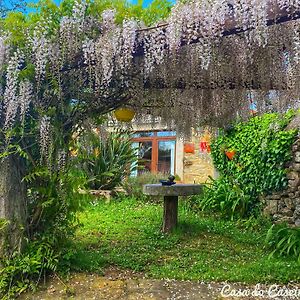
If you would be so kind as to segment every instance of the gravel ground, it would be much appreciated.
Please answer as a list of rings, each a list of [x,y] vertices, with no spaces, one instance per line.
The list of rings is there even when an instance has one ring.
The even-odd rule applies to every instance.
[[[47,284],[40,286],[37,292],[24,294],[20,299],[33,300],[52,299],[59,300],[66,299],[87,300],[91,299],[108,300],[190,300],[202,300],[200,299],[214,300],[229,299],[227,300],[240,299],[244,300],[265,299],[278,299],[282,300],[291,299],[300,299],[300,284],[291,284],[287,286],[261,285],[246,286],[241,284],[234,283],[208,283],[192,281],[164,280],[156,280],[143,278],[142,274],[134,273],[130,271],[121,271],[110,267],[103,276],[92,274],[77,273],[72,275],[66,283],[56,276],[50,278]]]

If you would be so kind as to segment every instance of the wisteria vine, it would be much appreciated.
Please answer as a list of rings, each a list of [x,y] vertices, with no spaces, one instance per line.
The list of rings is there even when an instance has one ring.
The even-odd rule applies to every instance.
[[[2,127],[9,128],[18,120],[24,121],[29,111],[29,103],[39,108],[36,113],[41,115],[41,129],[48,128],[45,122],[51,123],[51,113],[46,121],[43,116],[53,107],[62,114],[68,111],[68,118],[75,118],[73,125],[85,115],[95,112],[101,113],[106,112],[126,102],[135,107],[141,115],[150,113],[155,117],[160,116],[163,122],[167,123],[186,133],[190,127],[205,123],[220,125],[228,122],[237,116],[242,117],[249,113],[249,91],[255,95],[255,104],[258,111],[269,110],[284,110],[292,106],[297,108],[300,88],[299,71],[300,51],[300,26],[298,20],[292,20],[284,24],[269,26],[268,22],[279,19],[283,16],[299,16],[300,8],[300,0],[215,0],[195,0],[184,3],[180,2],[174,6],[168,19],[150,28],[145,27],[140,21],[132,18],[126,19],[120,24],[116,24],[116,13],[114,9],[105,10],[100,21],[87,13],[88,4],[84,1],[76,0],[71,15],[62,16],[55,30],[48,30],[54,20],[44,20],[26,32],[27,36],[26,50],[21,60],[19,49],[9,43],[9,32],[2,32],[0,38],[0,68],[4,79],[0,87],[3,92],[1,108]],[[29,66],[34,66],[34,76],[24,80],[20,74]],[[41,152],[45,152],[47,138],[41,141]],[[280,97],[272,97],[274,89]],[[72,109],[65,109],[65,103]]]

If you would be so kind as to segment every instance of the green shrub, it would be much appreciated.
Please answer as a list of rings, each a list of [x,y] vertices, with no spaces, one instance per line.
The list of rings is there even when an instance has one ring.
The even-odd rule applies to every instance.
[[[261,194],[268,194],[285,188],[288,181],[286,175],[285,165],[291,158],[291,146],[295,139],[297,132],[296,130],[284,130],[295,113],[291,111],[282,116],[274,113],[253,117],[247,122],[241,122],[237,124],[217,137],[211,144],[213,162],[220,174],[219,178],[206,187],[204,194],[198,201],[201,209],[210,209],[221,212],[225,216],[231,216],[246,217],[255,214],[259,205],[258,199]],[[227,150],[235,150],[235,155],[232,160],[228,159],[224,152]]]
[[[36,284],[46,275],[51,272],[58,271],[68,272],[69,266],[69,260],[72,255],[72,251],[68,247],[69,240],[74,234],[79,224],[76,213],[82,209],[88,201],[87,195],[79,195],[78,190],[84,184],[85,179],[81,172],[69,163],[64,170],[50,170],[44,167],[38,167],[23,179],[31,186],[28,192],[28,215],[27,236],[27,243],[22,253],[16,252],[11,254],[8,252],[0,257],[0,296],[1,299],[14,299],[14,296],[21,293],[29,288],[34,289]],[[2,231],[5,230],[5,226],[0,226],[0,236]]]
[[[204,211],[207,210],[215,212],[220,212],[224,218],[231,218],[232,220],[236,217],[245,218],[252,212],[257,208],[254,202],[253,204],[253,199],[248,195],[237,185],[230,181],[225,177],[221,177],[217,180],[213,180],[205,185],[202,195],[191,198],[189,202],[195,208],[200,209]]]
[[[87,177],[87,187],[90,189],[94,189],[111,190],[122,183],[125,177],[129,176],[133,168],[134,163],[137,159],[134,151],[129,133],[122,131],[115,131],[117,132],[107,133],[107,137],[101,137],[93,132],[88,133],[84,141],[80,141],[77,143],[78,153],[76,160],[78,165],[83,171]]]
[[[146,200],[156,199],[158,197],[148,196],[143,194],[143,185],[148,184],[152,184],[159,183],[160,178],[161,179],[167,179],[169,175],[170,174],[161,173],[157,173],[143,172],[143,173],[133,177],[133,176],[128,177],[122,184],[128,195],[137,199],[141,199]]]
[[[282,256],[288,256],[295,257],[300,265],[300,228],[290,228],[286,225],[272,225],[269,230],[266,239],[266,244],[273,250],[270,255],[271,257],[275,254]]]

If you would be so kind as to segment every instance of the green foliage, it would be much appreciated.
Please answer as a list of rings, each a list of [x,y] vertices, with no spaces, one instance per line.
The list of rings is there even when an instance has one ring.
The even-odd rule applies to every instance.
[[[284,189],[287,185],[287,181],[285,165],[291,158],[291,146],[295,139],[297,132],[296,130],[284,130],[294,114],[293,110],[282,116],[274,113],[253,117],[247,122],[238,123],[234,126],[216,138],[211,145],[213,161],[220,174],[220,178],[207,187],[203,197],[198,200],[200,208],[207,209],[211,209],[221,211],[224,216],[230,216],[246,217],[255,214],[258,210],[258,199],[261,194],[267,194]],[[225,150],[236,151],[232,160],[228,159],[225,154]]]
[[[116,20],[119,24],[126,18],[127,19],[131,18],[142,21],[145,25],[149,26],[154,24],[167,18],[171,10],[172,2],[168,0],[154,0],[151,4],[146,7],[143,0],[139,0],[135,5],[125,0],[97,0],[92,2],[88,12],[95,17],[99,19],[101,18],[101,13],[106,9],[114,8],[117,11]]]
[[[79,195],[78,190],[85,184],[85,179],[84,175],[70,164],[70,169],[52,172],[45,167],[36,169],[23,178],[30,187],[28,190],[28,232],[27,245],[22,253],[16,252],[11,255],[0,257],[0,263],[2,266],[0,273],[0,291],[1,299],[9,299],[19,294],[28,289],[33,289],[43,276],[51,272],[58,271],[66,272],[70,266],[69,261],[73,251],[68,248],[68,241],[73,236],[75,231],[79,224],[76,213],[84,207],[88,200],[87,195]]]
[[[60,20],[64,16],[71,16],[74,0],[63,0],[58,6],[53,0],[42,0],[31,5],[33,11],[28,14],[25,14],[21,12],[11,12],[4,19],[0,20],[0,26],[2,29],[10,34],[10,41],[13,45],[17,45],[26,52],[25,40],[25,36],[32,33],[38,22],[45,21],[48,25],[46,29],[49,35],[52,35],[58,28]],[[173,5],[171,1],[167,0],[154,0],[151,4],[146,7],[144,4],[143,0],[139,0],[135,5],[125,0],[97,0],[93,1],[87,1],[87,14],[101,21],[102,12],[107,9],[116,9],[116,23],[122,23],[124,19],[132,18],[140,21],[148,26],[164,20],[169,14]]]
[[[235,183],[230,181],[231,178],[221,177],[217,180],[213,180],[204,187],[204,191],[202,197],[192,197],[190,200],[190,205],[195,208],[199,208],[203,210],[210,210],[216,212],[220,212],[223,217],[230,217],[232,221],[236,217],[243,218],[247,216],[257,208],[253,204],[251,196],[247,194]]]
[[[266,244],[273,250],[270,255],[271,257],[276,254],[280,256],[288,256],[295,257],[300,265],[300,228],[291,228],[286,225],[272,225],[269,230],[266,239]]]
[[[153,196],[148,196],[144,194],[143,193],[143,185],[148,184],[155,184],[159,183],[159,180],[168,178],[169,174],[162,173],[158,173],[142,172],[144,173],[137,175],[139,176],[132,176],[127,178],[122,184],[128,195],[137,199],[149,200],[153,199]]]
[[[77,165],[82,169],[88,179],[87,184],[88,188],[93,189],[111,190],[121,184],[125,177],[128,177],[133,168],[134,163],[136,159],[135,151],[132,146],[131,138],[129,133],[122,131],[117,131],[115,132],[108,133],[106,137],[101,137],[93,132],[86,134],[84,141],[78,141],[76,151],[78,154],[76,161]]]
[[[62,249],[57,249],[57,245],[55,245],[55,240],[50,241],[44,238],[30,243],[21,255],[18,253],[14,253],[11,257],[5,258],[1,258],[0,261],[2,267],[0,271],[0,293],[1,299],[11,299],[28,289],[34,290],[35,286],[35,282],[38,282],[40,278],[50,271],[56,271],[58,266],[60,257],[58,253],[62,251]]]

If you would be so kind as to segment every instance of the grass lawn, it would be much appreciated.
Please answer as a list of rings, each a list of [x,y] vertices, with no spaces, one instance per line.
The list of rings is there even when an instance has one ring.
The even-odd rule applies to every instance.
[[[283,283],[300,280],[300,266],[295,262],[287,258],[268,258],[269,252],[264,246],[263,242],[266,229],[256,230],[246,229],[230,221],[224,221],[212,216],[197,214],[191,211],[184,205],[184,201],[180,201],[179,214],[179,227],[171,235],[161,234],[160,229],[162,218],[162,204],[146,203],[132,199],[114,200],[108,204],[100,202],[95,206],[91,205],[79,216],[83,226],[78,229],[75,241],[76,254],[72,263],[74,271],[83,271],[101,273],[103,269],[111,265],[126,269],[143,272],[147,277],[192,280],[215,281],[233,281],[249,283],[263,282],[272,282]]]

